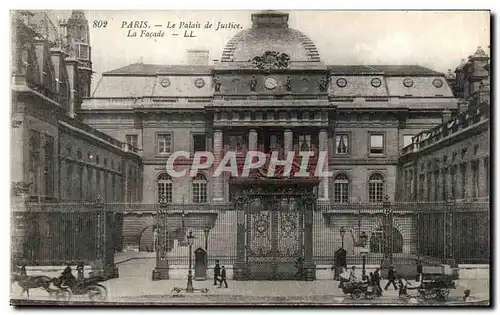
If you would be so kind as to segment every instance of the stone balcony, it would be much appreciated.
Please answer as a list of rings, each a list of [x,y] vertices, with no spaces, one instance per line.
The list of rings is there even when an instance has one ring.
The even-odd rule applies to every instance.
[[[462,133],[472,129],[480,124],[489,123],[490,111],[489,104],[485,104],[469,109],[459,114],[450,120],[431,129],[420,133],[413,137],[412,143],[402,149],[401,156],[403,156],[422,151],[447,139],[450,139]]]

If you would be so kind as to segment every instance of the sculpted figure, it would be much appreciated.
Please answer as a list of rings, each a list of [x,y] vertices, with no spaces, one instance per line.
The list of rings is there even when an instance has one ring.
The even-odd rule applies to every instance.
[[[215,90],[216,92],[220,92],[221,82],[219,78],[220,77],[215,77],[214,80],[214,84]]]
[[[251,81],[250,84],[250,88],[252,92],[255,92],[257,83],[257,78],[256,80],[255,76],[253,76]]]
[[[289,76],[286,79],[286,80],[285,84],[286,88],[287,91],[291,91],[291,80]]]
[[[325,78],[322,78],[319,82],[319,88],[321,92],[325,92],[327,88],[328,82],[329,81]]]

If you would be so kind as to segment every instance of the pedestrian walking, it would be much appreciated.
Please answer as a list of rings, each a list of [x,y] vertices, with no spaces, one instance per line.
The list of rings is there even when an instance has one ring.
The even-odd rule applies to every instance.
[[[226,279],[226,273],[225,266],[222,266],[221,269],[220,281],[220,285],[219,288],[222,287],[222,283],[226,284],[225,285],[225,288],[228,288],[228,285]]]
[[[213,285],[217,285],[217,281],[219,281],[220,274],[221,272],[221,268],[219,262],[219,260],[216,260],[215,263],[216,263],[214,269],[214,281]]]
[[[377,290],[377,295],[380,296],[382,295],[382,291],[383,291],[380,284],[380,277],[379,268],[376,268],[375,272],[373,273],[374,285],[376,286]]]
[[[417,282],[421,282],[423,277],[423,267],[422,263],[420,259],[418,259],[417,262],[417,273],[416,280]]]
[[[352,282],[357,282],[358,280],[358,278],[356,274],[356,267],[354,266],[352,266],[351,271],[349,277],[349,281]]]
[[[396,285],[395,281],[396,279],[396,273],[394,267],[395,266],[390,266],[388,273],[388,282],[385,287],[384,289],[387,291],[387,290],[391,283],[396,291],[398,288]]]

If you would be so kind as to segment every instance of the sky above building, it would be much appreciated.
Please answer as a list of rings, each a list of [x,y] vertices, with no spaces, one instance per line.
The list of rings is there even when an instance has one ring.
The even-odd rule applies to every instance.
[[[417,64],[442,72],[456,68],[461,59],[473,54],[480,45],[489,53],[490,35],[490,16],[488,11],[289,11],[289,27],[299,30],[312,39],[319,51],[321,59],[325,64],[337,65],[342,64]],[[210,61],[220,59],[224,46],[240,29],[216,29],[219,22],[226,24],[240,24],[243,29],[251,27],[250,14],[256,11],[85,11],[90,27],[93,66],[97,80],[103,72],[115,69],[132,63],[141,62],[151,64],[187,64],[186,49],[208,49],[210,53]],[[136,21],[147,21],[149,27],[145,30],[152,32],[162,30],[165,37],[141,37],[141,29],[125,27]],[[67,17],[70,13],[66,11],[55,11],[51,13],[57,17]],[[194,25],[198,22],[202,28],[179,28],[181,23]],[[196,37],[184,38],[184,30],[189,35],[191,30]],[[106,27],[100,27],[96,21],[107,21]],[[209,29],[203,28],[208,20],[213,26]],[[129,31],[137,33],[137,37],[129,37]],[[166,29],[167,23],[176,28]],[[180,34],[173,37],[172,33]]]

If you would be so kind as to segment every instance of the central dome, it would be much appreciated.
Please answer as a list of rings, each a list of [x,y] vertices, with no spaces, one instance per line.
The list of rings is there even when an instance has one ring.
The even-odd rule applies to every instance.
[[[267,51],[275,51],[279,53],[285,53],[289,55],[291,61],[308,62],[320,62],[319,52],[311,39],[299,31],[292,29],[288,27],[288,13],[270,12],[252,14],[252,28],[240,32],[233,37],[226,45],[223,51],[221,59],[222,62],[247,62],[257,56],[261,56]]]

